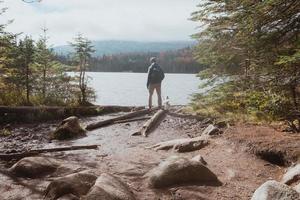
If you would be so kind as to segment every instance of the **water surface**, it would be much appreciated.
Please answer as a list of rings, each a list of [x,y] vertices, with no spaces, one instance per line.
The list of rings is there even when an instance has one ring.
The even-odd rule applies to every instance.
[[[89,85],[94,88],[96,92],[97,96],[96,103],[102,105],[112,105],[135,106],[143,106],[147,105],[148,93],[146,86],[147,74],[145,73],[118,73],[96,72],[89,72],[88,74],[91,78]],[[191,98],[191,94],[198,92],[198,85],[202,82],[196,76],[195,74],[166,74],[165,78],[162,85],[162,92],[163,100],[167,96],[169,97],[171,105],[184,105],[189,103]],[[153,97],[153,102],[156,106],[157,102],[156,93]]]

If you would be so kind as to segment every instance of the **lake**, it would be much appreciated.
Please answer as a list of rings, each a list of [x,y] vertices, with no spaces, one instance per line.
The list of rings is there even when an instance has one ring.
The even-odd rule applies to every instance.
[[[96,92],[97,98],[95,103],[101,105],[111,105],[134,106],[146,106],[148,101],[148,91],[146,87],[147,73],[119,73],[97,72],[87,72],[88,76],[91,77],[89,84]],[[171,105],[185,105],[189,103],[191,99],[191,94],[198,92],[198,85],[202,82],[196,76],[195,74],[166,74],[165,78],[162,85],[162,95],[163,99],[168,96]],[[157,98],[155,93],[153,99],[154,105],[157,105]]]

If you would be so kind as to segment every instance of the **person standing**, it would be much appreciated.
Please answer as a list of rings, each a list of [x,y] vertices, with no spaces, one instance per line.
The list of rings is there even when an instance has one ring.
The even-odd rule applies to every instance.
[[[157,59],[154,57],[153,56],[150,60],[151,65],[149,66],[148,71],[147,86],[149,93],[148,105],[150,110],[152,107],[152,97],[155,89],[158,99],[158,106],[161,107],[162,107],[161,87],[162,80],[163,80],[165,76],[163,71],[159,65],[157,63]]]

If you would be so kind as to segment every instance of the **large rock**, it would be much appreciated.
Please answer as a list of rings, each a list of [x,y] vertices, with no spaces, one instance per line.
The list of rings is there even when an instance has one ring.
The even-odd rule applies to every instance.
[[[59,163],[55,160],[50,158],[44,157],[28,157],[22,159],[13,165],[9,170],[9,172],[16,176],[22,177],[33,178],[39,177],[55,172],[59,165]]]
[[[300,194],[298,193],[292,188],[282,183],[280,183],[276,181],[270,180],[272,181],[268,181],[261,185],[254,193],[251,199],[252,200],[299,200],[300,198]]]
[[[80,126],[79,119],[75,116],[73,116],[63,120],[61,123],[53,133],[52,135],[52,139],[63,140],[76,138],[84,136],[86,136],[85,134],[85,130]]]
[[[196,159],[189,159],[182,157],[174,156],[168,157],[168,159],[161,163],[157,167],[153,169],[145,175],[148,179],[149,186],[156,188],[160,188],[172,186],[176,185],[189,184],[213,185],[220,185],[221,183],[213,172],[206,167],[203,163]]]
[[[90,192],[82,199],[85,200],[135,200],[135,198],[133,194],[130,190],[128,186],[117,178],[109,174],[103,173],[96,181],[95,185],[91,188]]]
[[[97,178],[94,174],[89,171],[85,171],[81,172],[72,174],[59,178],[56,179],[49,184],[45,192],[45,198],[49,200],[54,200],[65,195],[71,194],[76,196],[79,197],[83,195],[87,194],[90,189],[94,184]]]
[[[300,164],[297,164],[296,166],[289,168],[285,174],[284,174],[281,182],[289,185],[294,183],[300,181]]]

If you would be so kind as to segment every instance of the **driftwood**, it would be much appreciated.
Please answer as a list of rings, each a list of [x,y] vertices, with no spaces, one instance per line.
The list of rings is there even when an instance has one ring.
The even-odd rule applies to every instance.
[[[139,117],[141,118],[137,118],[124,120],[115,121],[114,123],[125,123],[137,121],[141,121],[150,119],[152,117]]]
[[[185,152],[197,150],[202,148],[209,144],[209,141],[204,138],[205,137],[200,136],[198,137],[192,138],[188,138],[176,139],[168,141],[158,143],[152,146],[145,148],[152,149],[152,148],[155,150],[167,150],[172,149],[172,148],[178,152]]]
[[[157,123],[166,112],[166,110],[160,110],[154,114],[142,127],[141,129],[132,134],[132,136],[140,135],[144,135],[142,136],[147,137],[149,132]]]
[[[37,154],[44,153],[54,152],[67,151],[79,150],[88,149],[97,149],[98,147],[98,145],[85,145],[83,146],[71,146],[54,148],[36,149],[27,151],[25,152],[16,153],[4,154],[0,154],[0,160],[5,160],[20,159],[25,157],[39,155]]]
[[[100,128],[107,125],[112,124],[117,121],[124,120],[136,117],[147,114],[151,113],[152,111],[158,109],[156,108],[154,109],[144,109],[132,112],[129,113],[121,116],[105,120],[90,124],[86,126],[86,130],[93,130],[99,128]]]

